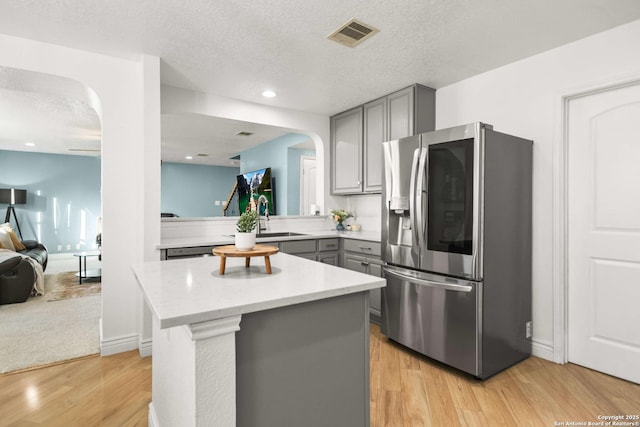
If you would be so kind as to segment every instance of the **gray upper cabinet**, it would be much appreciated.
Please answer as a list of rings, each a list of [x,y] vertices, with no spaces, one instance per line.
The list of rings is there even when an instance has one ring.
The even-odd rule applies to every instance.
[[[386,97],[371,102],[364,105],[364,183],[363,188],[364,192],[377,192],[381,191],[382,177],[382,155],[381,151],[382,143],[387,140],[387,108],[388,102]]]
[[[435,126],[435,90],[421,85],[414,85],[335,116],[331,118],[332,179],[331,193],[335,195],[342,194],[377,193],[381,191],[382,177],[382,142],[434,130]],[[355,117],[358,110],[360,111],[360,156],[351,154],[349,161],[343,160],[347,136],[353,141],[357,140],[356,121]]]
[[[352,194],[362,192],[362,155],[363,117],[363,107],[358,107],[342,113],[331,118],[331,165],[332,169],[331,182],[331,190],[332,194]]]
[[[415,134],[414,121],[414,92],[415,87],[410,87],[403,90],[399,91],[387,96],[388,104],[388,115],[387,119],[389,124],[388,129],[387,140],[394,140]]]

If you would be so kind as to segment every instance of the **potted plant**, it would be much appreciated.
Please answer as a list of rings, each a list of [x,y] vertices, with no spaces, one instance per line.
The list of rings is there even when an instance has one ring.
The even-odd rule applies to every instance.
[[[256,227],[258,220],[258,215],[256,211],[252,210],[247,212],[242,213],[237,223],[237,231],[235,235],[235,245],[238,250],[243,251],[251,250],[255,246],[256,238]]]
[[[343,222],[347,219],[353,217],[352,213],[346,210],[342,209],[337,209],[335,210],[330,210],[331,218],[337,223],[336,227],[336,231],[344,231],[345,229]]]

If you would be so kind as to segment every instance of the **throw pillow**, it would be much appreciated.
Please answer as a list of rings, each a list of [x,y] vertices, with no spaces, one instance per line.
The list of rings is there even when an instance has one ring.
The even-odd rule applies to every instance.
[[[15,232],[12,228],[10,224],[11,223],[5,223],[0,226],[0,227],[4,228],[9,234],[12,243],[15,249],[13,250],[17,251],[21,251],[26,249],[26,248],[22,243]]]
[[[4,249],[8,249],[15,252],[15,248],[12,242],[10,235],[6,230],[5,228],[1,227],[0,228],[0,248]]]

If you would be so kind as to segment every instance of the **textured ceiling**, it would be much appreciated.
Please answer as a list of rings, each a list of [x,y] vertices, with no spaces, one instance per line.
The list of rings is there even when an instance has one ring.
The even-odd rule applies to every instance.
[[[0,5],[0,32],[13,35],[123,57],[136,58],[143,52],[161,57],[162,83],[243,100],[321,114],[331,115],[414,83],[420,83],[436,89],[486,71],[640,18],[640,1],[636,0],[392,0],[325,0],[321,1],[133,0],[4,0]],[[379,29],[380,33],[353,49],[327,40],[326,36],[350,18],[356,18]],[[268,87],[279,93],[275,99],[265,99],[259,95]]]

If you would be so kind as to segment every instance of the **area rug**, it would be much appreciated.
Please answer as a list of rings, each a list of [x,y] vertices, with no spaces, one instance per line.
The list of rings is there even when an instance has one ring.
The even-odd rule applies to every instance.
[[[45,296],[48,301],[55,301],[85,297],[101,293],[101,282],[94,279],[85,280],[82,284],[79,284],[78,279],[75,272],[64,272],[59,274],[45,275]]]
[[[55,300],[55,304],[48,301],[49,294],[55,291],[56,284],[65,281],[46,277],[55,275],[45,275],[45,296],[31,297],[24,303],[0,305],[0,374],[59,362],[98,353],[100,349],[99,338],[99,320],[101,316],[101,296],[95,293],[89,296]],[[87,285],[97,283],[87,282]]]

